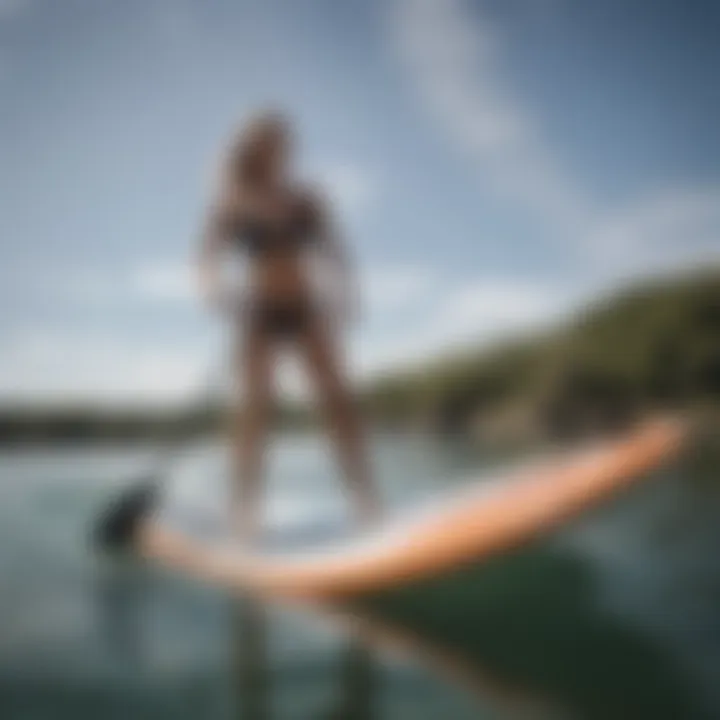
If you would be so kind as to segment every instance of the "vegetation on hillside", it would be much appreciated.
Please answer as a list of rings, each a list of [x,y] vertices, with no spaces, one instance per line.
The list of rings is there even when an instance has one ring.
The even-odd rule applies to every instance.
[[[623,291],[583,309],[571,322],[536,337],[526,337],[486,351],[467,351],[461,356],[438,361],[410,374],[397,373],[377,381],[366,393],[368,411],[379,419],[399,423],[418,420],[439,430],[450,431],[493,426],[505,419],[520,430],[562,434],[601,417],[606,422],[619,421],[641,409],[720,405],[720,267],[680,278],[649,281]]]

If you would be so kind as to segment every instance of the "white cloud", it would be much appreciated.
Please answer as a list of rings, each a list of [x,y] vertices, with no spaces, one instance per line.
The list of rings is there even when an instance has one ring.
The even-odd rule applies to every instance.
[[[372,268],[361,275],[363,294],[366,298],[371,312],[391,312],[416,307],[418,303],[429,300],[439,281],[438,275],[428,268],[420,266],[400,266]]]
[[[434,115],[452,140],[477,163],[478,174],[491,188],[502,191],[522,209],[538,212],[548,224],[551,235],[559,237],[566,247],[582,248],[581,273],[606,279],[681,264],[692,264],[711,258],[720,260],[720,188],[702,185],[667,189],[648,199],[641,199],[616,209],[602,209],[600,203],[558,163],[535,118],[514,94],[501,66],[502,42],[498,31],[482,13],[482,5],[474,4],[472,14],[463,0],[395,0],[389,25],[392,41],[408,68],[409,75],[428,111]]]
[[[434,325],[452,333],[489,335],[493,333],[514,332],[537,324],[548,318],[559,307],[561,299],[553,289],[538,283],[529,283],[487,277],[460,287],[440,309]]]
[[[434,305],[425,318],[417,318],[415,323],[405,325],[388,340],[372,344],[363,343],[357,348],[355,373],[365,377],[387,369],[425,363],[431,358],[465,347],[479,347],[505,337],[512,337],[558,319],[571,305],[572,298],[556,288],[540,283],[481,277],[458,285],[451,283],[449,279],[438,285]]]
[[[197,297],[197,290],[193,281],[192,269],[189,263],[172,260],[146,262],[136,268],[127,284],[131,291],[138,294],[145,299],[176,302],[176,301],[187,302]]]
[[[461,0],[396,0],[391,25],[394,40],[422,99],[441,124],[491,179],[493,186],[566,228],[583,228],[594,213],[589,200],[558,164],[529,114],[512,92],[501,71],[499,60],[500,40],[490,23],[471,14]]]
[[[596,269],[606,276],[621,276],[660,272],[720,260],[720,188],[713,186],[672,189],[658,192],[602,219],[588,232],[588,243],[597,250],[598,265]]]
[[[131,340],[113,336],[75,335],[70,333],[60,334],[28,329],[20,335],[6,342],[0,364],[0,397],[4,400],[26,400],[43,402],[64,401],[104,401],[118,403],[182,401],[191,398],[205,367],[209,365],[207,357],[211,343],[177,347]]]
[[[227,359],[221,356],[227,344],[216,335],[225,329],[208,323],[206,336],[179,345],[163,339],[138,341],[129,336],[48,331],[35,326],[5,341],[0,364],[0,400],[108,402],[115,404],[193,402],[205,373],[215,367],[230,383],[231,373]],[[554,289],[535,283],[481,278],[457,285],[450,280],[417,268],[394,270],[387,268],[375,272],[376,300],[376,310],[384,306],[386,313],[402,313],[391,338],[377,339],[365,331],[353,356],[357,361],[351,368],[356,376],[365,377],[380,370],[420,362],[458,347],[487,343],[505,335],[517,333],[557,317],[569,301]],[[307,396],[308,389],[304,368],[295,357],[281,364],[277,389],[286,396]],[[174,274],[148,273],[148,289],[176,296]],[[406,300],[416,307],[421,300],[427,309],[427,318],[414,311],[405,322]]]
[[[128,267],[96,266],[80,265],[23,267],[14,265],[3,270],[1,279],[2,297],[5,302],[19,302],[30,294],[57,305],[81,303],[91,303],[105,307],[127,306],[131,304],[158,305],[187,304],[199,301],[196,279],[190,262],[181,258],[170,257],[144,260]]]

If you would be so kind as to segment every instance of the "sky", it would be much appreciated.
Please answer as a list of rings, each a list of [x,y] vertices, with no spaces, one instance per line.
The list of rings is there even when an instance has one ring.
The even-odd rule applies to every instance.
[[[348,338],[351,371],[360,378],[471,344],[489,344],[508,334],[550,326],[579,306],[639,277],[720,261],[720,86],[714,77],[720,64],[720,4],[694,0],[261,0],[0,0],[0,402],[165,402],[185,399],[223,354],[223,325],[204,310],[194,292],[192,261],[219,158],[233,130],[258,107],[280,107],[298,123],[300,176],[324,185],[357,262],[365,300],[363,318]],[[294,389],[300,370],[291,366],[283,375],[286,389]]]

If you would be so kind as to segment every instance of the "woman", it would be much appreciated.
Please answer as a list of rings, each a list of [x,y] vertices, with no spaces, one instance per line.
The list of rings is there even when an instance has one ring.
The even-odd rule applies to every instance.
[[[292,143],[288,124],[277,114],[264,114],[253,121],[239,134],[228,155],[219,196],[211,209],[202,243],[200,274],[202,290],[212,304],[218,304],[220,297],[221,256],[224,249],[232,247],[243,251],[249,259],[250,289],[237,320],[242,320],[243,330],[238,372],[245,395],[245,412],[238,412],[233,448],[236,493],[234,503],[242,535],[252,534],[257,525],[263,455],[272,402],[273,370],[279,349],[291,344],[301,353],[319,394],[359,518],[364,522],[373,518],[378,504],[371,481],[359,423],[340,362],[333,325],[312,288],[306,258],[311,247],[330,260],[339,286],[345,289],[343,301],[331,309],[351,310],[349,264],[328,218],[327,208],[317,195],[293,181],[290,171]]]

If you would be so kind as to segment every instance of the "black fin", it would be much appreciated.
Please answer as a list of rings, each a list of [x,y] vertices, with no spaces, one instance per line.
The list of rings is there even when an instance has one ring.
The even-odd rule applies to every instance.
[[[139,525],[146,518],[151,515],[158,501],[159,489],[156,483],[151,481],[146,481],[131,488],[114,500],[99,518],[93,532],[94,544],[104,550],[119,551],[131,549],[134,543]]]

